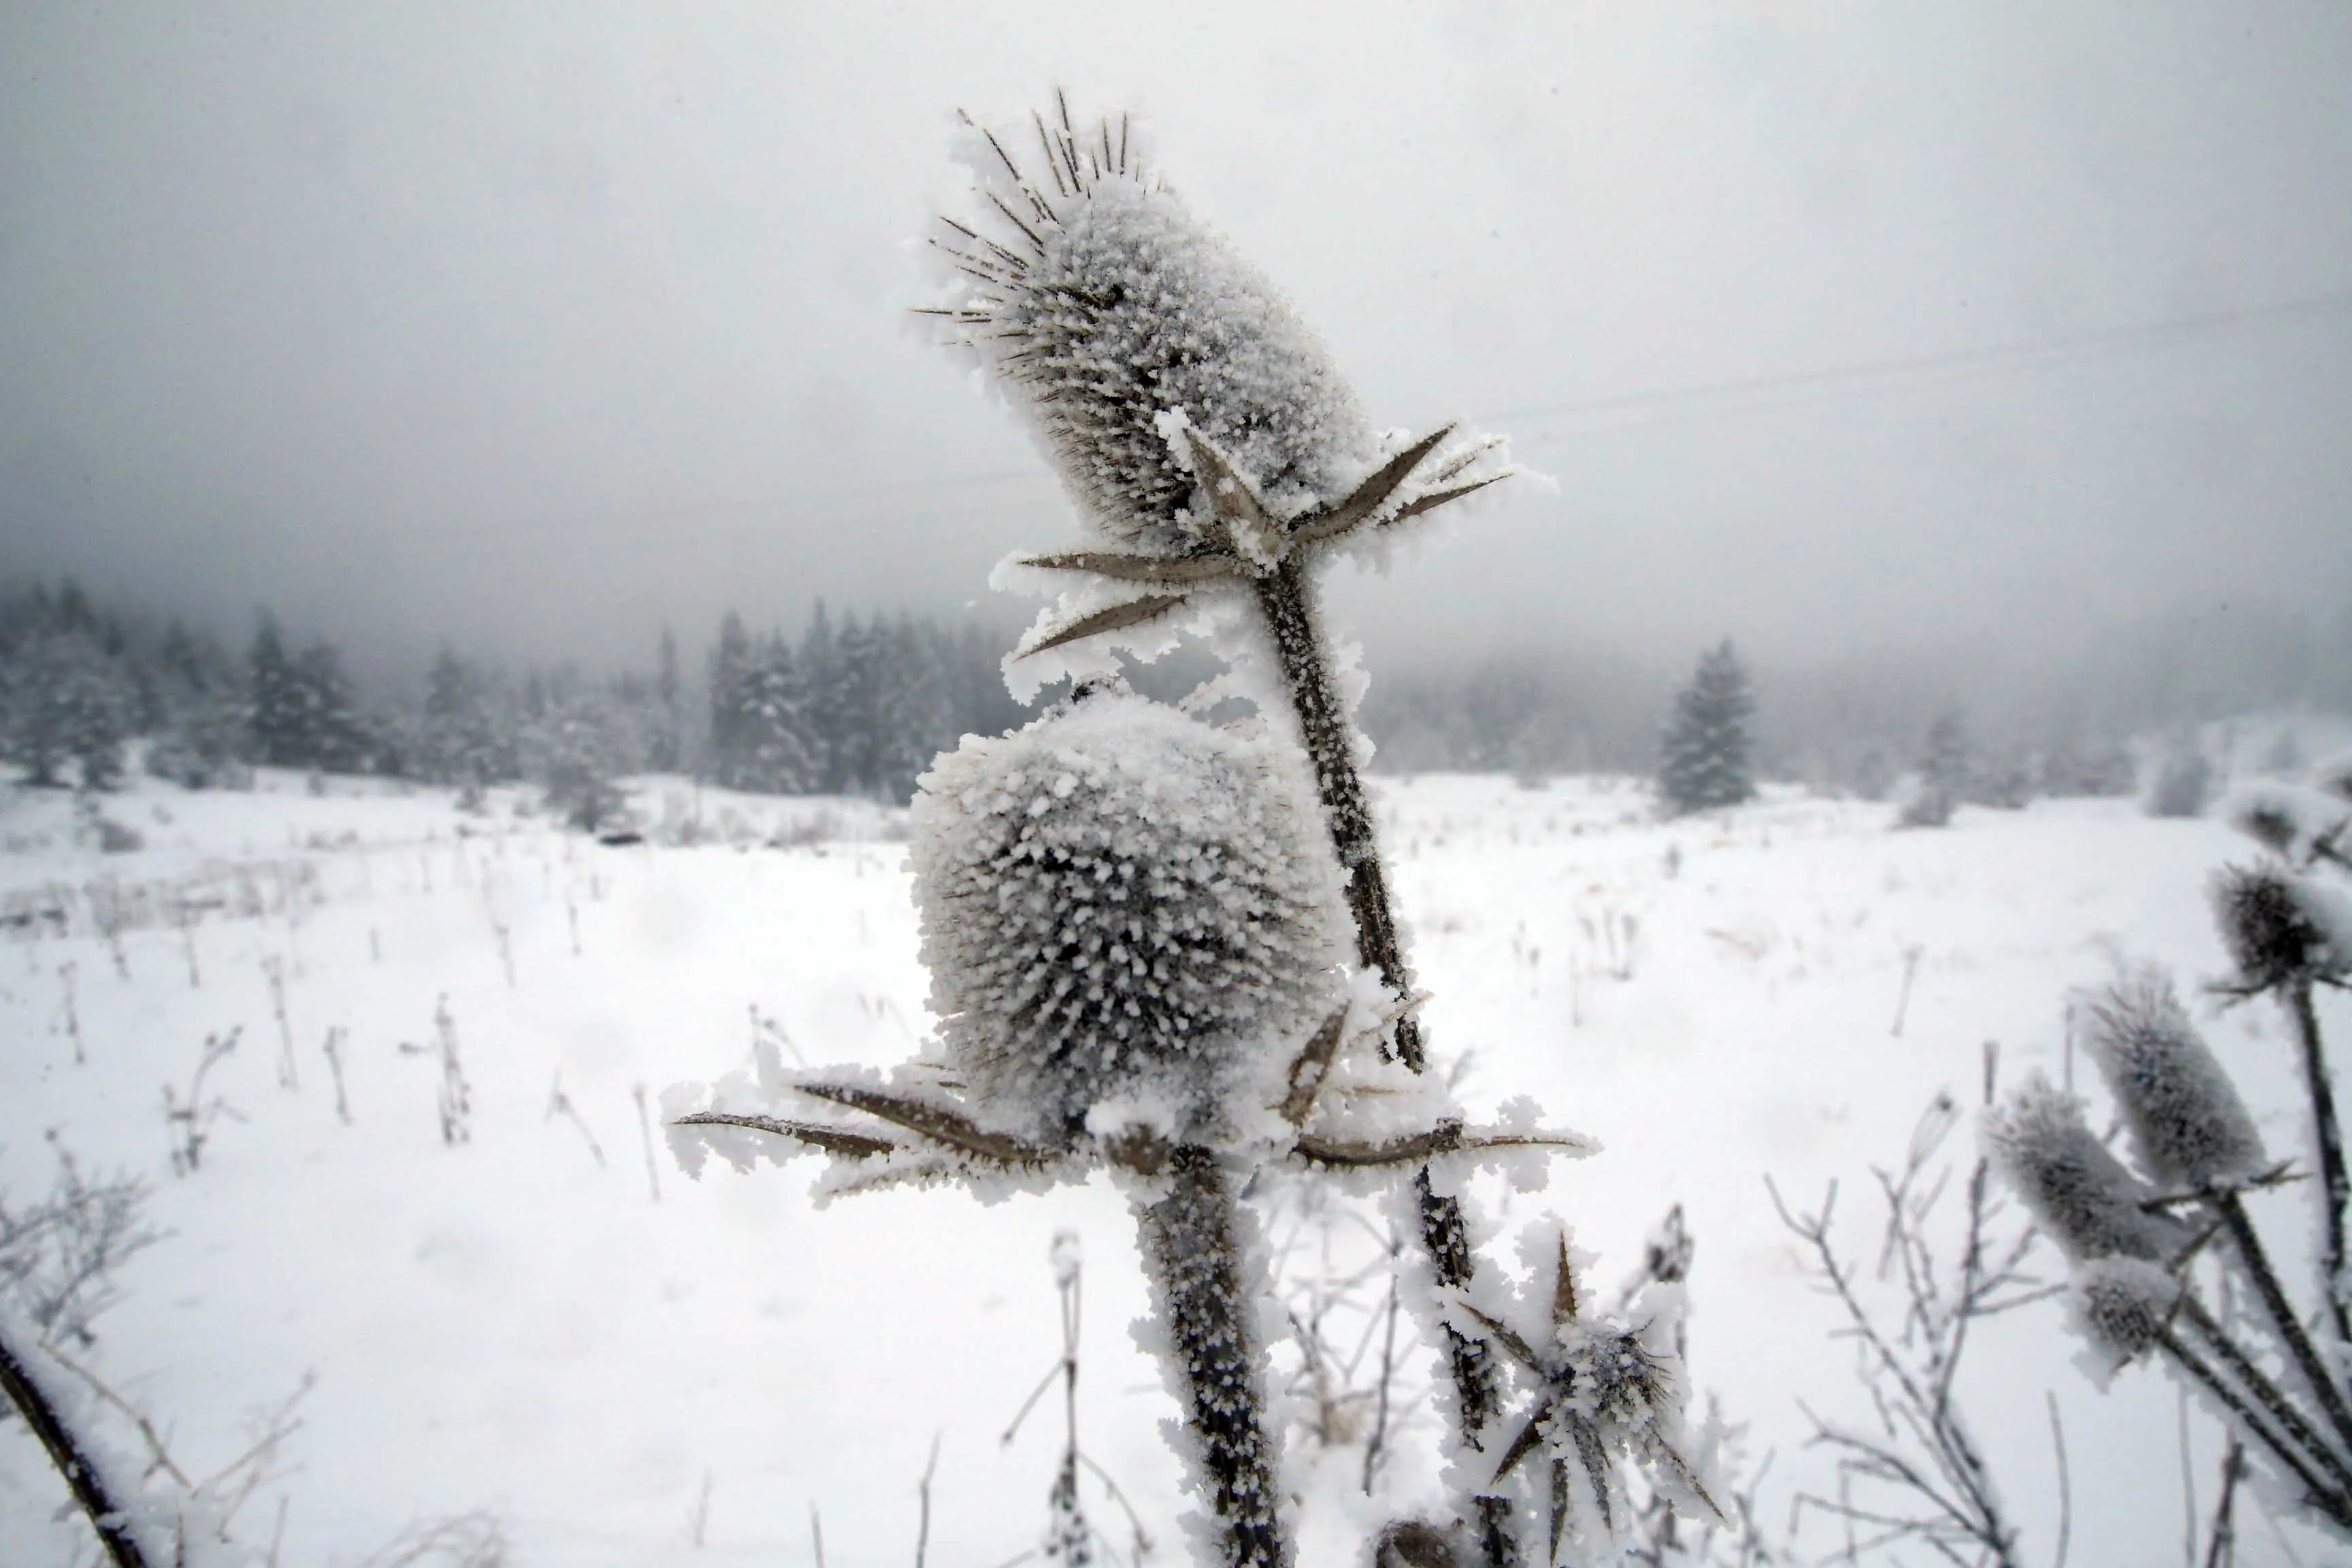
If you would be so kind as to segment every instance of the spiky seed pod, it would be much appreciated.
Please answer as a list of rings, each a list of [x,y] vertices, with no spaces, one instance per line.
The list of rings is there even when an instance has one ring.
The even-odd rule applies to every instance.
[[[2252,1121],[2228,1076],[2195,1029],[2167,973],[2151,967],[2137,969],[2086,999],[2086,1046],[2124,1114],[2143,1169],[2157,1181],[2197,1190],[2253,1176],[2264,1164],[2264,1154]]]
[[[2044,1229],[2072,1258],[2078,1260],[2116,1256],[2155,1260],[2169,1259],[2189,1239],[2186,1228],[2166,1216],[2143,1211],[2140,1204],[2154,1194],[2107,1150],[2084,1119],[2082,1101],[2059,1090],[2037,1072],[1985,1118],[1984,1133],[1987,1153]]]
[[[976,176],[979,230],[951,222],[941,244],[963,276],[965,288],[943,310],[951,342],[974,350],[995,383],[1025,411],[1084,520],[1108,539],[1154,553],[1185,553],[1204,542],[1211,512],[1170,419],[1178,415],[1223,450],[1280,521],[1342,498],[1379,458],[1379,439],[1323,345],[1274,286],[1145,168],[1126,118],[1074,131],[1062,103],[1057,123],[1036,118],[1034,138],[976,133],[968,153]]]
[[[2272,990],[2312,978],[2340,978],[2351,963],[2327,927],[2314,919],[2308,890],[2302,879],[2272,867],[2226,867],[2211,880],[2210,896],[2221,938],[2237,973],[2231,988],[2252,992]]]
[[[924,957],[949,1058],[996,1115],[1042,1139],[1075,1137],[1092,1108],[1109,1099],[1146,1098],[1168,1109],[1175,1137],[1214,1141],[1228,1089],[1269,1058],[1282,1063],[1332,1005],[1343,947],[1339,880],[1312,805],[1273,742],[1248,741],[1133,695],[1106,691],[1002,738],[970,738],[934,765],[912,807],[912,860]]]
[[[2072,1304],[2078,1327],[2093,1343],[2125,1363],[2138,1359],[2163,1341],[2184,1297],[2180,1282],[2164,1268],[2144,1259],[2105,1257],[2079,1265],[2073,1279]]]

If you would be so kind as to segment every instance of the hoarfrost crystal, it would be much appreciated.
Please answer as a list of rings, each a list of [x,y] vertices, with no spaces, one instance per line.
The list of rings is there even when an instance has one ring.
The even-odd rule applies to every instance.
[[[1007,737],[972,738],[940,760],[912,807],[913,857],[923,948],[948,1058],[991,1114],[1047,1141],[1066,1141],[1084,1130],[1089,1111],[1112,1100],[1162,1110],[1178,1138],[1213,1137],[1223,1131],[1228,1092],[1290,1055],[1338,997],[1344,915],[1336,872],[1313,808],[1272,742],[1246,741],[1137,697],[1094,694]]]
[[[2196,1031],[2165,973],[2142,968],[2087,999],[2087,1046],[2126,1119],[2142,1165],[2158,1180],[2196,1190],[2252,1176],[2261,1170],[2265,1157],[2252,1119],[2231,1080]]]
[[[2185,1227],[2167,1217],[2145,1212],[2140,1205],[2150,1194],[2098,1139],[2084,1118],[2082,1103],[2036,1073],[1985,1120],[1986,1152],[2053,1238],[2074,1260],[2116,1256],[2152,1260],[2168,1258],[2190,1239]]]
[[[1155,553],[1185,554],[1204,544],[1211,510],[1167,417],[1177,415],[1222,450],[1279,520],[1340,500],[1379,460],[1381,444],[1326,349],[1273,284],[1145,169],[1126,120],[1076,133],[1065,119],[1034,125],[1049,180],[1030,179],[994,136],[975,131],[968,146],[984,234],[952,221],[944,245],[964,285],[942,310],[953,343],[974,351],[996,384],[1024,410],[1087,524],[1110,540]]]

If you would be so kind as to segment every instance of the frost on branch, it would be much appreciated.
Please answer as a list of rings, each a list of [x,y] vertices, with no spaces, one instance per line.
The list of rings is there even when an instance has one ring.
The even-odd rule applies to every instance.
[[[1286,758],[1269,742],[1246,741],[1139,698],[1108,691],[1091,696],[1007,737],[972,738],[937,763],[912,807],[912,850],[923,950],[948,1064],[1001,1122],[1051,1143],[1067,1143],[1098,1106],[1129,1102],[1164,1112],[1163,1132],[1187,1141],[1220,1137],[1230,1091],[1286,1061],[1337,1001],[1345,920],[1337,870]]]
[[[2116,1256],[2158,1261],[2170,1258],[2189,1242],[2189,1232],[2178,1222],[2140,1206],[2152,1194],[2102,1142],[2084,1120],[2082,1101],[2061,1091],[2037,1072],[1984,1119],[1986,1153],[2048,1233],[2073,1259],[2083,1260]]]
[[[2193,1191],[2254,1177],[2264,1165],[2263,1151],[2252,1121],[2231,1080],[2193,1026],[2168,976],[2155,968],[2139,968],[2085,999],[2088,1048],[2126,1117],[2141,1165],[2151,1178]]]

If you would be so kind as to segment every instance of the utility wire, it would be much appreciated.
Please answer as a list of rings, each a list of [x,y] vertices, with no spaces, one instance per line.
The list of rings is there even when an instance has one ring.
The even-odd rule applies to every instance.
[[[2178,345],[2325,315],[2352,307],[2352,290],[2134,326],[2017,342],[1995,346],[1693,386],[1507,410],[1484,416],[1496,423],[1602,418],[1620,415],[1747,413],[1750,403],[1802,403],[1911,384],[1936,384],[1992,372],[2039,368]],[[1815,394],[1776,399],[1772,394]]]
[[[1738,416],[1875,392],[1925,387],[2004,371],[2036,369],[2175,346],[2321,317],[2352,308],[2352,289],[2317,296],[2125,327],[1810,371],[1508,409],[1479,416],[1491,425],[1591,423]],[[591,521],[667,521],[866,503],[838,521],[873,515],[875,500],[1012,485],[1048,486],[1050,476],[1041,468],[1024,468],[692,503],[591,519],[547,520],[538,526],[551,531]],[[1574,432],[1564,428],[1534,432],[1514,438],[1520,447],[1557,441]]]

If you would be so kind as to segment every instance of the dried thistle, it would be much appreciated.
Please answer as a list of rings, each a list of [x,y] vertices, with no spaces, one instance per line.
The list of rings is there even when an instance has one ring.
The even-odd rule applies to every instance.
[[[2083,1000],[2089,1025],[2086,1045],[2126,1118],[2142,1167],[2157,1180],[2197,1191],[2255,1176],[2266,1163],[2259,1134],[2232,1082],[2196,1031],[2168,975],[2155,968],[2138,968]]]
[[[1166,1134],[1187,1140],[1219,1135],[1226,1093],[1254,1066],[1283,1061],[1332,1009],[1343,942],[1337,869],[1282,754],[1130,694],[1097,694],[1004,738],[971,738],[937,763],[913,808],[913,862],[924,952],[949,1060],[980,1103],[1034,1136],[1058,1142],[1079,1133],[1094,1108],[1114,1100],[1150,1100],[1167,1108]]]
[[[1203,479],[1171,437],[1171,416],[1217,444],[1281,519],[1339,499],[1378,461],[1379,439],[1326,349],[1271,283],[1150,172],[1129,116],[1077,126],[1058,93],[1053,118],[1034,114],[1027,135],[1001,137],[967,121],[963,152],[975,177],[973,224],[942,218],[937,241],[962,284],[940,314],[952,343],[971,349],[1032,423],[1087,524],[1108,540],[1160,554],[1184,554],[1209,542]]]
[[[2188,1244],[2189,1233],[2176,1221],[2141,1207],[2152,1194],[2099,1140],[2084,1118],[2083,1104],[2035,1073],[2002,1104],[1986,1114],[1984,1126],[1987,1154],[2052,1237],[2076,1261],[2118,1256],[2154,1261],[2168,1260]]]
[[[2342,979],[2352,963],[2336,940],[2338,934],[2314,918],[2314,890],[2301,878],[2270,866],[2224,868],[2213,879],[2210,890],[2217,924],[2236,973],[2225,988],[2245,994],[2287,987],[2311,979]]]

